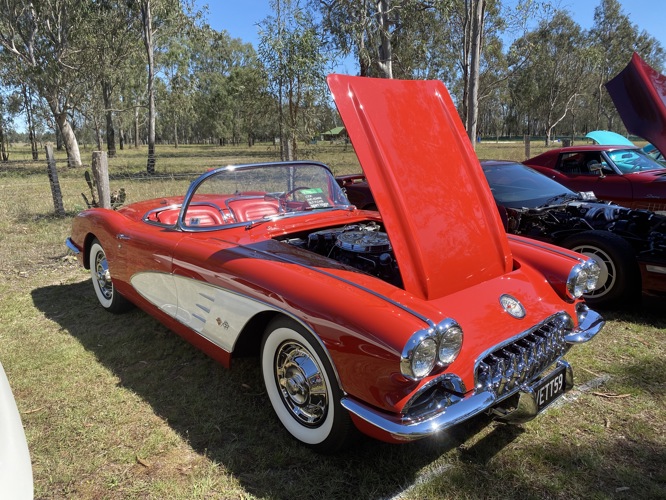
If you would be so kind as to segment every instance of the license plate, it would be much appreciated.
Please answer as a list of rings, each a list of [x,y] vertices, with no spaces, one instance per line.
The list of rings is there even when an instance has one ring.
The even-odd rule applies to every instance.
[[[537,405],[538,412],[542,410],[565,392],[565,367],[561,366],[549,375],[537,383],[533,389]]]

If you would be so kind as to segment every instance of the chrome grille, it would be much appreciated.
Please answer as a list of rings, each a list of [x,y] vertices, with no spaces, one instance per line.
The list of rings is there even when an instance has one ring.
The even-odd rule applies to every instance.
[[[475,371],[476,391],[493,391],[498,398],[502,398],[516,391],[522,383],[530,382],[551,365],[566,352],[567,346],[564,336],[571,331],[572,322],[569,316],[563,313],[556,315],[508,342],[504,343],[483,355],[477,363]]]

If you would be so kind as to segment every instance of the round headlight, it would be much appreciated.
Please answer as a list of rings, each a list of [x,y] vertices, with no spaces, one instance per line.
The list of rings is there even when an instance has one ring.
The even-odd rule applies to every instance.
[[[441,363],[445,365],[449,365],[455,360],[459,353],[462,346],[463,336],[463,331],[456,323],[443,331],[440,337],[438,351],[438,358]]]
[[[596,289],[598,283],[600,272],[600,267],[594,260],[590,259],[582,263],[577,264],[572,268],[567,281],[567,291],[572,298],[578,298],[587,293]]]
[[[418,378],[424,377],[430,373],[435,365],[437,354],[437,342],[432,338],[424,338],[414,350],[411,360],[411,370],[414,376]]]
[[[579,298],[587,291],[586,287],[587,283],[588,275],[582,264],[577,264],[572,268],[567,281],[567,291],[572,298]]]
[[[598,283],[601,270],[599,265],[594,259],[589,259],[584,265],[587,275],[587,279],[586,286],[587,289],[585,293],[595,290],[598,286]]]

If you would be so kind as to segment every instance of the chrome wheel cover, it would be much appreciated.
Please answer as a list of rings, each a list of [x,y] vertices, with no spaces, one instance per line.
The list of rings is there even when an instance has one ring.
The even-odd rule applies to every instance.
[[[94,270],[94,277],[97,281],[98,288],[102,294],[107,300],[111,300],[113,297],[113,287],[106,257],[103,252],[98,252],[95,257]]]
[[[311,427],[317,427],[325,420],[329,403],[328,398],[328,391],[322,371],[316,360],[303,345],[295,341],[289,341],[281,344],[275,354],[274,363],[275,380],[282,400],[292,416],[301,424]]]

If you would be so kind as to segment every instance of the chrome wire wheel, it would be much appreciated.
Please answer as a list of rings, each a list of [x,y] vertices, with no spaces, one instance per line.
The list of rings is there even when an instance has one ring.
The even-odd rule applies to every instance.
[[[303,345],[295,341],[289,341],[281,344],[275,354],[274,366],[276,383],[280,390],[283,402],[295,419],[307,426],[318,426],[325,419],[328,406],[328,390],[324,376],[316,360]]]

